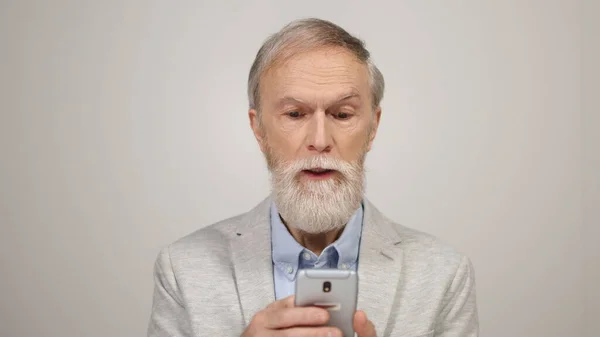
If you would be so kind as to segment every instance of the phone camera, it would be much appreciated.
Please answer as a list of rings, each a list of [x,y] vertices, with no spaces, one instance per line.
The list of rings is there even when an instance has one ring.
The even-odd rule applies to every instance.
[[[331,291],[331,282],[327,281],[323,283],[323,292],[326,292],[327,293]]]

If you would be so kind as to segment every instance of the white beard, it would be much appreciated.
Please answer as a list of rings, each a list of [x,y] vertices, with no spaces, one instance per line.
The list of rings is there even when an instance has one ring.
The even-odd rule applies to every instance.
[[[363,154],[357,162],[351,163],[327,156],[321,156],[304,158],[288,164],[280,161],[270,152],[266,157],[269,167],[273,192],[280,215],[285,220],[286,224],[299,230],[312,234],[323,233],[343,228],[359,207],[362,201],[364,192],[364,171],[363,164],[366,153]],[[336,171],[333,176],[322,180],[311,180],[302,177],[301,171],[317,167]]]

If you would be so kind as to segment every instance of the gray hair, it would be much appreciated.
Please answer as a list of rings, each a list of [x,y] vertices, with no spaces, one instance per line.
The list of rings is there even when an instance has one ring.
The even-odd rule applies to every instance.
[[[249,106],[260,114],[260,79],[266,71],[276,64],[284,62],[299,51],[325,47],[341,47],[352,53],[358,60],[367,66],[369,75],[371,89],[373,110],[380,106],[384,91],[384,79],[382,74],[372,61],[363,41],[353,36],[334,23],[322,19],[311,18],[293,21],[268,38],[259,50],[250,70],[248,81],[248,90]]]

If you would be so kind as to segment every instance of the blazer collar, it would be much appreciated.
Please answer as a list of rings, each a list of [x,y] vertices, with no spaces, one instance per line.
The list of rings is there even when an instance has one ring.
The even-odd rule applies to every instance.
[[[359,258],[358,277],[359,275],[358,309],[366,311],[367,316],[373,323],[379,336],[389,336],[394,326],[395,321],[390,319],[393,308],[397,306],[397,290],[400,284],[403,258],[402,239],[395,224],[387,218],[368,201],[365,201],[365,213]]]
[[[271,199],[267,198],[241,218],[235,234],[230,243],[234,272],[235,281],[245,323],[248,325],[256,313],[263,309],[275,300],[272,260],[271,255],[269,211]]]

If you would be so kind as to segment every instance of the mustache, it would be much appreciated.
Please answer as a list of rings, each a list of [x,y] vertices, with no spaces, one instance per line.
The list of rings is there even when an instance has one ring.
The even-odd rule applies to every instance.
[[[331,157],[317,156],[319,157],[311,157],[303,159],[296,161],[298,170],[304,170],[320,168],[321,169],[333,170],[337,170],[343,167],[347,162]]]
[[[299,159],[286,165],[284,171],[289,174],[296,174],[304,170],[317,169],[332,170],[337,171],[344,175],[351,175],[359,173],[361,169],[359,164],[328,156],[314,156]]]

